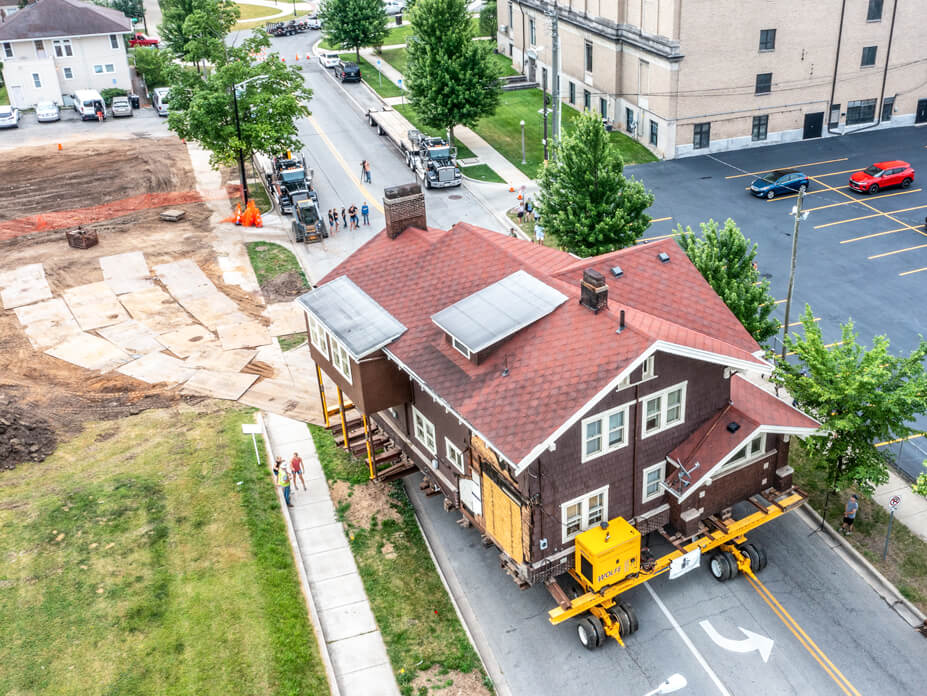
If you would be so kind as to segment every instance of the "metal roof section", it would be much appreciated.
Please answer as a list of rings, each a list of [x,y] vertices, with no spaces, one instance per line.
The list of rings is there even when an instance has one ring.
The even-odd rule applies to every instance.
[[[323,324],[328,331],[347,348],[348,352],[356,359],[360,359],[382,348],[403,334],[408,329],[346,276],[341,276],[298,297],[297,302]]]
[[[495,344],[552,312],[567,300],[567,296],[520,269],[512,274],[472,294],[432,316],[432,321],[452,337],[464,345],[472,352],[478,352]]]

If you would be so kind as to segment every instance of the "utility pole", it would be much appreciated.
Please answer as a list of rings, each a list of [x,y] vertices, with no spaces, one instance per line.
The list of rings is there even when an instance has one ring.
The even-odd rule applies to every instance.
[[[795,217],[791,254],[791,263],[788,286],[785,310],[785,318],[783,328],[783,335],[781,357],[781,361],[784,362],[786,358],[786,348],[785,339],[789,330],[790,309],[792,298],[793,289],[797,258],[797,247],[800,222],[808,216],[808,212],[802,213],[804,193],[804,189],[799,189],[798,195],[797,204],[793,209],[791,214]]]
[[[247,205],[249,196],[245,167],[243,151],[239,145],[238,152],[238,158],[240,178],[241,185],[244,203]],[[237,90],[239,85],[233,85],[232,92],[236,130],[239,143],[241,143],[241,133],[240,122],[237,98]]]
[[[559,142],[561,126],[560,63],[559,36],[558,18],[559,12],[556,0],[554,0],[553,9],[551,13],[552,47],[552,63],[551,67],[552,77],[553,112],[552,131],[554,142]]]

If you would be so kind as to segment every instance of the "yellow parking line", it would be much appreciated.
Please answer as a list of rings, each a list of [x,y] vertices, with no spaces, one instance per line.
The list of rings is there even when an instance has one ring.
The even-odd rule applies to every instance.
[[[812,176],[808,176],[810,181],[814,181],[819,185],[827,187],[845,197],[856,202],[880,215],[884,216],[900,225],[927,237],[927,233],[894,217],[893,214],[915,210],[926,206],[922,206],[888,212],[879,211],[879,210],[858,197],[850,196],[846,191],[832,187],[828,187],[819,180]],[[822,225],[821,227],[825,227],[829,225]]]
[[[847,205],[860,202],[855,199],[809,208],[803,209],[809,212]],[[868,196],[867,200],[872,200],[900,195],[904,195],[921,191],[922,189],[918,188],[916,189],[909,189],[902,191],[872,196]]]
[[[838,175],[843,174],[860,171],[860,168],[853,168],[855,169],[842,170],[840,171],[821,174],[814,174],[815,177],[825,177]]]
[[[904,276],[908,275],[925,271],[927,271],[927,267],[923,267],[923,268],[916,269],[900,273],[899,272],[899,276]]]
[[[867,239],[899,232],[908,230],[910,228],[903,227],[887,231],[865,235],[841,241],[840,244],[850,243]]]
[[[801,321],[793,322],[789,324],[789,327],[798,326],[803,324],[802,320]],[[812,322],[819,322],[821,319],[821,317],[814,317]]]
[[[754,176],[773,171],[788,169],[798,169],[803,167],[807,167],[849,160],[848,157],[841,158],[816,162],[777,167],[771,168],[766,170],[762,170],[727,176],[725,179],[730,179],[748,176]]]
[[[923,248],[927,248],[927,244],[924,244],[916,246],[910,247],[874,255],[867,257],[869,260],[875,259],[906,252]]]
[[[782,196],[778,196],[772,199],[766,199],[766,201],[771,203],[778,201],[791,199],[796,198],[799,194],[790,194]],[[820,190],[806,191],[805,196],[806,197],[817,194],[827,192],[827,189],[822,189]],[[750,187],[747,187],[747,190],[750,190]]]
[[[883,216],[891,218],[891,216],[900,213],[927,208],[927,205],[923,205],[890,211],[878,211],[870,206],[865,206],[877,211],[873,214],[867,215],[849,219],[816,225],[813,229],[818,229],[846,223]],[[909,229],[919,231],[913,225],[906,225],[903,221],[894,220],[900,224],[905,225],[905,229]],[[862,204],[867,205],[862,201],[856,201]]]
[[[652,218],[651,223],[671,220],[673,219],[670,215],[669,217],[665,217],[653,219]]]
[[[331,153],[339,163],[349,178],[361,192],[370,203],[370,205],[382,213],[384,212],[382,205],[377,202],[376,196],[365,187],[354,173],[357,167],[350,167],[343,157],[324,132],[312,115],[308,115],[308,119]]]
[[[917,433],[901,438],[895,439],[888,441],[881,442],[874,445],[876,448],[881,447],[892,444],[920,437],[924,437],[927,433]]]

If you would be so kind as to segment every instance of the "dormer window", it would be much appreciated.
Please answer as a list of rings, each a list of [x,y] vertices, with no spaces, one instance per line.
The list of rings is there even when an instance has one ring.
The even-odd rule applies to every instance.
[[[466,358],[470,360],[471,354],[469,348],[456,338],[452,336],[450,336],[452,346]]]

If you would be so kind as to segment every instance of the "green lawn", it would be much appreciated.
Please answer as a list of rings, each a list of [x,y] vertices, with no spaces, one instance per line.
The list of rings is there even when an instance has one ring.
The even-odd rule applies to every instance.
[[[262,242],[250,242],[246,244],[248,255],[259,284],[263,285],[277,276],[290,271],[297,271],[305,283],[307,291],[309,288],[309,284],[295,256],[286,248],[276,243],[260,241]]]
[[[404,696],[417,696],[428,691],[413,690],[412,683],[419,671],[423,672],[435,665],[449,679],[453,679],[456,672],[479,675],[479,681],[485,681],[479,658],[470,643],[432,561],[416,521],[413,508],[400,482],[381,484],[369,481],[366,462],[353,457],[336,446],[330,434],[323,428],[310,426],[321,464],[330,484],[347,482],[347,495],[335,501],[339,515],[347,526],[351,547],[396,677]],[[352,499],[364,501],[367,516],[363,520],[351,514]]]
[[[10,103],[9,101],[6,85],[0,87],[0,104],[6,105]]]
[[[491,62],[496,66],[500,76],[509,76],[518,75],[519,71],[514,68],[511,58],[507,56],[493,52],[490,55]],[[494,47],[495,45],[495,41],[483,41],[479,43],[487,43]]]
[[[430,128],[423,125],[419,117],[409,104],[400,104],[393,107],[412,123],[415,128],[431,136],[443,137],[447,134],[439,129]],[[462,143],[455,137],[455,141],[454,145],[457,147],[459,158],[475,158],[476,156],[467,146]]]
[[[380,54],[383,59],[398,71],[404,75],[407,71],[408,59],[408,52],[406,48],[385,49]]]
[[[271,21],[269,18],[275,15],[279,11],[277,7],[269,7],[243,3],[238,3],[239,8],[241,8],[241,15],[238,22],[232,27],[231,31],[237,31],[251,29],[263,26],[267,24]],[[292,13],[271,20],[284,22],[294,19]],[[298,16],[305,16],[309,14],[308,12],[299,12]]]
[[[328,693],[328,686],[298,580],[271,478],[265,466],[257,466],[250,438],[241,434],[241,424],[253,421],[253,410],[207,402],[196,409],[186,406],[151,410],[115,421],[85,423],[83,430],[43,462],[0,473],[0,680],[0,693],[66,696],[134,694],[243,696]]]
[[[375,66],[361,56],[358,64],[361,69],[362,79],[372,89],[384,98],[401,96],[402,92],[397,85],[393,84],[386,76],[382,76]],[[357,60],[355,53],[344,53],[340,54],[341,60],[356,62]]]
[[[307,343],[307,334],[304,332],[278,337],[278,341],[282,351],[286,352]]]
[[[481,181],[499,183],[506,183],[489,165],[482,164],[466,167],[461,167],[461,170],[464,175]]]
[[[389,26],[390,28],[382,45],[386,46],[390,45],[405,44],[412,34],[412,25],[406,21],[400,26],[396,26],[393,18],[389,17]],[[321,42],[320,47],[325,50],[338,50],[342,48],[329,42],[327,38]],[[471,20],[474,32],[474,36],[478,36],[478,17]]]

